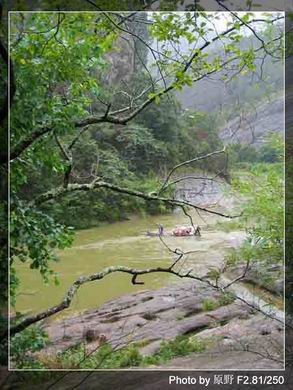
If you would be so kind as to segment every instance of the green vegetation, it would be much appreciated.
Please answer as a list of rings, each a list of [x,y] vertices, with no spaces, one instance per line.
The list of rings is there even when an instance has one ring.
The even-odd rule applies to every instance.
[[[145,365],[160,364],[166,362],[171,359],[178,356],[185,356],[191,353],[196,352],[200,352],[204,351],[206,347],[205,343],[195,338],[188,335],[181,335],[183,336],[178,336],[173,340],[167,341],[163,341],[158,352],[153,355],[147,356],[144,358],[143,363]]]
[[[241,221],[234,219],[236,220],[224,221],[219,221],[211,227],[214,228],[216,228],[218,230],[223,231],[228,233],[229,232],[243,228],[243,224]]]
[[[218,300],[219,306],[223,306],[228,305],[234,302],[235,300],[235,295],[232,293],[228,292],[223,292]]]
[[[179,312],[176,316],[176,321],[182,321],[180,320],[184,319],[184,314],[180,313]]]
[[[250,144],[233,144],[228,147],[231,168],[236,169],[236,167],[244,169],[249,169],[252,165],[264,163],[273,164],[281,161],[283,156],[283,142],[282,135],[277,133],[272,132],[268,132],[265,138],[264,143],[258,147]]]
[[[255,72],[259,66],[258,57],[265,52],[254,35],[250,37],[243,31],[255,16],[250,13],[241,15],[242,23],[233,14],[227,24],[228,32],[219,36],[214,26],[220,15],[200,12],[201,21],[193,23],[194,13],[152,13],[153,23],[147,23],[147,16],[143,14],[126,19],[120,14],[74,13],[25,13],[16,12],[11,15],[11,61],[13,68],[15,91],[11,109],[11,241],[10,275],[11,303],[15,304],[19,282],[15,263],[20,262],[39,271],[45,283],[60,283],[51,268],[52,262],[57,261],[56,251],[72,246],[73,230],[126,219],[131,213],[154,214],[171,212],[171,201],[163,203],[156,195],[163,178],[175,164],[223,148],[218,133],[219,127],[236,108],[232,104],[225,112],[184,109],[178,98],[178,93],[187,87],[191,87],[201,79],[216,76],[225,82]],[[195,167],[229,179],[228,169],[254,164],[243,180],[233,179],[233,188],[245,198],[245,212],[241,221],[249,228],[250,240],[240,251],[241,260],[256,259],[270,263],[280,261],[282,250],[282,187],[281,166],[276,148],[276,140],[271,139],[258,153],[250,146],[230,146],[230,167],[223,155],[199,162]],[[50,362],[38,362],[33,357],[48,341],[45,333],[39,327],[31,327],[12,338],[12,362],[19,368],[98,368],[119,368],[162,363],[174,357],[201,351],[205,348],[201,342],[186,336],[162,342],[159,352],[149,357],[142,357],[135,343],[116,352],[106,343],[88,357],[85,345],[81,345],[60,354]],[[281,45],[276,38],[274,15],[267,15],[260,34],[275,57],[282,55]],[[231,303],[234,297],[226,295],[215,302],[207,300],[203,303],[204,311],[212,310],[220,305]],[[148,50],[156,40],[162,53],[158,56]],[[174,189],[169,186],[160,196],[172,198]],[[254,103],[259,95],[250,89],[248,101]],[[180,53],[172,50],[184,41],[187,49]],[[218,279],[217,270],[211,270],[209,277]],[[240,91],[247,84],[242,78]],[[131,41],[130,46],[121,29]]]
[[[202,301],[202,310],[205,312],[214,310],[222,306],[224,306],[232,303],[235,299],[235,298],[234,294],[227,292],[223,292],[219,298],[217,299],[215,299],[207,298]]]
[[[217,131],[221,118],[221,114],[192,110],[184,111],[174,93],[162,93],[162,84],[153,85],[151,92],[139,94],[135,101],[137,107],[148,99],[149,103],[126,123],[122,122],[123,116],[102,116],[107,110],[111,112],[129,112],[130,98],[149,85],[150,74],[145,70],[149,44],[155,39],[159,41],[165,58],[170,58],[168,42],[178,43],[185,38],[190,46],[188,55],[192,55],[193,65],[188,73],[185,69],[185,61],[155,61],[155,65],[166,75],[175,75],[171,85],[173,90],[182,90],[184,86],[191,86],[198,73],[221,72],[223,59],[233,55],[238,57],[237,67],[247,74],[256,70],[256,58],[253,48],[239,30],[239,20],[228,22],[232,30],[227,36],[221,38],[221,46],[215,40],[215,47],[210,53],[200,49],[194,54],[191,48],[198,39],[211,31],[213,17],[204,13],[200,14],[206,21],[197,26],[190,27],[191,14],[153,14],[154,23],[150,25],[128,21],[127,28],[129,32],[141,36],[135,41],[137,58],[125,75],[127,83],[116,75],[115,70],[124,71],[124,65],[130,61],[134,54],[121,42],[120,31],[116,24],[120,17],[102,15],[97,19],[94,13],[79,14],[41,13],[32,14],[13,13],[11,20],[11,58],[13,62],[17,87],[11,115],[11,148],[13,161],[11,165],[11,194],[12,238],[11,265],[14,276],[11,291],[13,297],[17,286],[17,277],[14,271],[14,262],[21,260],[40,270],[46,282],[50,273],[49,260],[55,260],[54,251],[70,245],[72,237],[69,227],[84,228],[124,219],[131,213],[164,213],[170,211],[170,207],[154,201],[149,202],[127,195],[126,191],[116,192],[103,188],[96,191],[70,191],[64,196],[52,195],[52,199],[39,205],[33,202],[42,194],[72,183],[89,183],[95,178],[126,188],[147,193],[155,191],[159,186],[160,177],[176,164],[199,155],[211,152],[222,146]],[[196,165],[212,172],[222,171],[225,166],[225,159],[212,158]],[[269,40],[274,37],[274,30],[269,20],[263,37]],[[91,115],[94,119],[88,127],[83,124]],[[27,33],[22,35],[20,26],[24,25]],[[31,136],[40,133],[35,142]],[[246,14],[245,23],[253,16]],[[42,238],[45,234],[50,237],[48,241]],[[111,69],[110,62],[118,63]],[[278,45],[273,49],[278,53]]]
[[[113,349],[108,343],[102,345],[92,352],[86,352],[86,345],[82,344],[61,353],[51,359],[47,358],[43,358],[42,363],[45,367],[53,369],[60,368],[64,369],[68,368],[91,369],[97,369],[137,367],[143,367],[151,365],[156,365],[164,363],[173,358],[179,356],[185,356],[191,353],[204,351],[206,347],[206,343],[198,340],[194,337],[187,335],[177,336],[174,340],[162,341],[160,348],[155,354],[144,356],[140,354],[139,349],[141,347],[140,343],[133,343],[126,347],[121,348],[117,350]]]
[[[216,309],[218,306],[217,302],[213,299],[207,299],[209,298],[205,299],[204,299],[202,303],[203,311],[210,311]]]
[[[271,277],[267,271],[271,265],[283,265],[284,247],[284,189],[283,150],[283,143],[281,137],[277,135],[270,135],[266,145],[262,148],[266,152],[261,156],[270,156],[268,162],[250,163],[250,171],[244,170],[238,170],[232,181],[232,185],[235,192],[242,197],[241,208],[243,214],[239,221],[247,233],[247,238],[242,246],[239,250],[231,250],[227,258],[227,265],[232,266],[244,262],[257,263],[260,271],[260,277],[264,286],[272,282]],[[227,222],[227,227],[231,223],[234,228],[233,222]]]
[[[37,325],[28,328],[11,338],[10,349],[11,362],[16,368],[23,369],[41,369],[45,368],[41,361],[32,355],[33,353],[41,350],[48,344],[49,340],[48,335]]]
[[[39,13],[29,14],[13,13],[11,20],[11,57],[15,74],[16,92],[11,111],[11,153],[13,160],[11,164],[11,275],[11,294],[13,302],[18,284],[18,279],[15,270],[15,262],[20,261],[40,270],[45,282],[52,279],[58,282],[50,266],[50,261],[56,261],[55,251],[70,246],[72,239],[72,228],[85,228],[124,219],[134,213],[164,213],[172,211],[170,206],[157,201],[146,202],[140,198],[102,188],[94,191],[70,191],[62,196],[54,193],[51,200],[37,204],[38,196],[69,184],[88,184],[96,178],[127,189],[149,193],[157,190],[160,186],[160,179],[173,165],[195,156],[210,152],[222,146],[217,133],[218,123],[218,114],[183,109],[174,94],[161,94],[161,85],[156,86],[153,93],[156,99],[124,125],[112,123],[112,118],[103,117],[106,102],[110,102],[109,110],[118,112],[129,104],[129,96],[134,96],[149,84],[149,75],[145,70],[148,47],[138,40],[136,48],[142,61],[137,58],[133,69],[126,74],[127,88],[124,80],[117,79],[110,65],[110,57],[115,63],[118,70],[134,56],[127,48],[118,46],[120,32],[107,17],[89,13],[85,14]],[[188,15],[184,19],[175,14],[167,17],[156,15],[154,24],[150,29],[143,23],[129,23],[128,28],[147,42],[157,39],[162,43],[186,36],[191,44],[196,40],[199,32],[187,33]],[[157,64],[164,72],[173,74],[176,80],[172,89],[180,89],[191,83],[191,76],[182,71],[183,65],[172,63]],[[193,71],[211,71],[213,64],[208,62],[204,53],[198,52]],[[209,171],[217,171],[225,165],[218,159],[210,159],[202,165]],[[101,123],[97,121],[88,126],[82,124],[90,115],[101,117]],[[252,67],[253,57],[248,58],[243,51],[243,67]],[[138,106],[151,97],[141,93],[135,102]],[[217,72],[223,52],[212,58]],[[172,196],[172,187],[164,191],[164,196]],[[28,34],[22,34],[19,29],[23,23]],[[165,55],[169,58],[168,49],[162,48]],[[234,38],[232,34],[229,40],[230,49]],[[204,25],[199,33],[204,34]]]
[[[245,260],[256,258],[259,260],[263,260],[270,264],[282,262],[283,260],[284,210],[284,195],[283,168],[282,164],[269,165],[257,165],[253,170],[249,180],[245,181],[234,180],[235,189],[245,195],[246,199],[244,207],[243,220],[247,230],[249,237],[242,248],[242,255]]]

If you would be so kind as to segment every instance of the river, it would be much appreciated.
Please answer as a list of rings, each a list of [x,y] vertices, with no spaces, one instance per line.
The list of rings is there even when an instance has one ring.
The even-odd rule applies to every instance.
[[[157,231],[157,223],[162,223],[167,231],[171,231],[176,225],[188,224],[187,218],[180,213],[169,215],[134,217],[127,221],[119,222],[76,232],[74,243],[71,248],[58,252],[60,262],[52,263],[52,267],[57,273],[61,284],[57,286],[52,282],[45,286],[38,271],[29,269],[29,264],[20,264],[17,268],[21,283],[17,299],[16,310],[26,314],[36,312],[47,308],[59,302],[72,282],[79,276],[91,274],[111,265],[121,265],[141,268],[171,265],[172,255],[157,237],[149,237],[144,234],[148,230]],[[233,232],[227,233],[212,229],[212,224],[216,219],[210,216],[205,216],[205,223],[197,214],[193,215],[194,223],[202,226],[202,237],[169,237],[163,238],[172,249],[179,248],[185,251],[197,251],[186,257],[183,266],[195,269],[200,274],[205,274],[210,266],[218,265],[222,262],[226,249],[240,244],[244,236],[244,232]],[[144,285],[132,285],[129,275],[119,273],[111,275],[100,281],[89,283],[81,287],[66,314],[96,307],[105,302],[120,295],[144,289],[158,288],[174,281],[177,277],[161,273],[143,276]]]

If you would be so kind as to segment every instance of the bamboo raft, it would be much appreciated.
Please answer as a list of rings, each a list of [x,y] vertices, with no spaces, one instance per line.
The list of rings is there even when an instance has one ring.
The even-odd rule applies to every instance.
[[[156,232],[147,231],[145,234],[148,236],[160,237],[161,236],[185,237],[192,236],[201,236],[201,232],[200,234],[201,229],[199,226],[195,226],[194,229],[191,225],[190,227],[180,227],[176,228],[171,232],[162,232],[162,233],[158,231]]]

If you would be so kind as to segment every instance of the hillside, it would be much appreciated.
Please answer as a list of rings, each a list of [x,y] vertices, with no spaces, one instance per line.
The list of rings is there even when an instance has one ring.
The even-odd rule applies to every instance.
[[[259,104],[255,109],[245,116],[237,116],[225,124],[225,126],[219,130],[219,136],[226,144],[231,143],[239,143],[243,144],[246,143],[253,144],[256,146],[262,144],[264,141],[264,136],[268,131],[283,132],[285,124],[284,121],[284,100],[282,95],[270,102]]]

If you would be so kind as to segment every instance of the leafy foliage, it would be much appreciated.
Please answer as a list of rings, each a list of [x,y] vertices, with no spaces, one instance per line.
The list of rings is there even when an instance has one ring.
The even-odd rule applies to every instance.
[[[231,144],[228,148],[230,164],[231,168],[236,165],[244,167],[249,166],[253,163],[276,163],[282,161],[283,151],[283,143],[282,136],[277,133],[272,132],[268,132],[268,134],[266,135],[264,144],[258,147],[250,144]]]
[[[120,144],[121,154],[122,159],[127,162],[130,170],[142,174],[148,173],[152,169],[159,165],[161,161],[165,161],[167,155],[167,151],[162,141],[161,142],[153,136],[150,130],[140,126],[132,126],[117,135],[116,141]]]
[[[248,176],[248,180],[244,181],[234,180],[235,188],[243,194],[246,198],[243,218],[247,227],[248,232],[251,238],[247,245],[247,249],[245,246],[245,257],[247,258],[251,255],[252,247],[260,248],[266,261],[271,262],[275,261],[282,262],[284,226],[284,207],[283,203],[284,197],[283,189],[284,189],[282,166],[277,164],[273,165],[265,165],[257,165]]]
[[[87,108],[90,103],[88,92],[99,93],[99,82],[91,73],[94,69],[106,67],[102,57],[103,53],[110,49],[115,37],[114,33],[105,33],[98,37],[94,32],[95,27],[105,31],[106,27],[103,23],[100,25],[96,22],[94,14],[55,14],[45,13],[31,14],[26,17],[18,13],[12,15],[12,36],[17,36],[12,47],[11,55],[14,62],[16,77],[16,82],[18,86],[16,95],[17,103],[13,108],[12,123],[14,130],[11,138],[12,144],[29,129],[33,129],[37,126],[52,126],[57,128],[59,133],[72,130],[72,118],[84,116],[88,112]],[[25,25],[26,35],[18,34],[16,27],[21,23]],[[33,95],[29,92],[33,90]]]
[[[39,351],[42,349],[48,344],[48,335],[38,326],[31,326],[20,333],[16,335],[11,339],[10,348],[10,353],[12,361],[16,368],[23,369],[36,369],[45,368],[43,364],[36,358],[31,353]]]
[[[250,164],[250,172],[241,170],[237,172],[237,176],[232,181],[234,189],[237,193],[242,195],[242,205],[243,215],[240,220],[249,235],[239,250],[234,250],[227,256],[227,265],[233,266],[238,262],[258,262],[263,264],[267,269],[273,264],[283,264],[284,248],[284,178],[283,165],[281,162],[283,155],[283,143],[279,136],[269,136],[269,143],[262,149],[270,152],[270,156],[273,156],[274,163],[266,163]]]
[[[11,264],[11,278],[10,282],[12,303],[14,303],[16,289],[19,282],[14,267],[14,262],[16,259],[24,262],[30,261],[30,268],[35,269],[39,269],[44,281],[48,282],[49,275],[53,275],[55,283],[58,283],[57,275],[50,269],[49,261],[53,260],[57,262],[58,258],[54,254],[54,248],[63,249],[70,246],[73,238],[71,230],[57,223],[49,216],[35,209],[26,207],[21,203],[16,206],[12,204],[10,224],[10,230],[11,236],[10,240],[11,256],[10,260]]]
[[[163,363],[177,356],[185,356],[193,352],[200,352],[204,350],[206,346],[204,342],[198,340],[194,337],[185,335],[178,336],[173,340],[163,341],[158,352],[152,355],[144,356],[139,352],[140,343],[132,343],[128,346],[115,350],[107,343],[102,344],[97,350],[89,354],[86,350],[85,344],[80,344],[61,353],[52,360],[42,360],[42,363],[48,368],[57,368],[100,369],[107,369],[144,366]]]
[[[217,302],[213,299],[208,299],[208,298],[204,300],[203,301],[202,303],[203,311],[209,311],[213,310],[217,308]]]
[[[146,356],[144,360],[144,364],[158,364],[166,362],[171,359],[177,356],[185,356],[193,352],[201,352],[205,350],[206,346],[204,342],[196,339],[195,337],[191,337],[187,335],[180,335],[182,336],[177,336],[174,340],[164,341],[161,344],[159,351],[154,354],[150,356]]]

